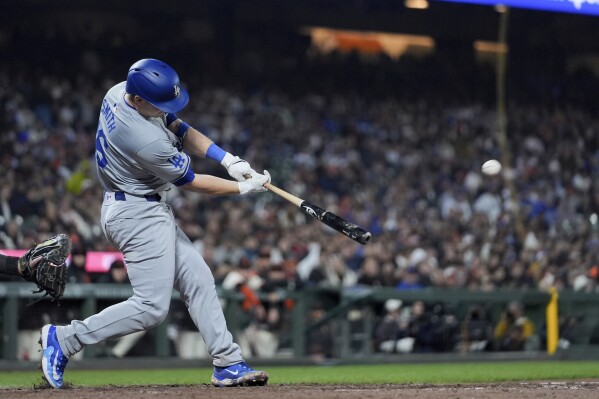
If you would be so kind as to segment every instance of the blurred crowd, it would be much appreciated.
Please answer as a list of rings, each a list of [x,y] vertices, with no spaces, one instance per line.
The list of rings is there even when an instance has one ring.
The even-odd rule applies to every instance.
[[[232,270],[248,270],[263,280],[271,267],[283,267],[287,283],[349,287],[359,285],[419,289],[430,286],[490,290],[498,288],[545,289],[551,286],[593,292],[597,279],[599,189],[596,184],[599,157],[597,142],[599,122],[586,110],[511,103],[507,112],[511,162],[498,177],[481,175],[480,165],[489,158],[502,159],[496,135],[495,110],[477,102],[448,106],[442,98],[411,101],[388,96],[372,97],[350,92],[287,93],[281,90],[246,90],[230,87],[191,87],[192,102],[180,116],[234,154],[239,154],[259,169],[269,169],[276,184],[370,230],[374,236],[372,244],[364,247],[310,219],[272,194],[243,197],[214,198],[171,189],[167,196],[181,225],[222,282]],[[90,79],[30,73],[5,67],[1,71],[0,165],[3,183],[0,189],[0,247],[25,248],[51,234],[65,231],[73,238],[72,281],[91,282],[83,269],[86,250],[112,250],[104,238],[98,222],[102,191],[95,178],[94,149],[97,106],[111,81],[96,84]],[[226,176],[221,166],[207,159],[197,159],[193,163],[198,172]],[[318,61],[333,68],[337,61]],[[324,66],[320,65],[307,71],[315,73]]]
[[[212,268],[218,285],[245,291],[247,306],[261,324],[279,326],[286,304],[264,305],[251,292],[272,293],[270,303],[277,303],[276,290],[309,287],[388,287],[403,291],[437,287],[490,291],[498,289],[571,289],[582,292],[596,292],[599,279],[599,151],[599,122],[595,111],[573,102],[532,101],[526,96],[510,98],[507,111],[507,151],[500,151],[495,107],[489,102],[492,93],[476,91],[454,79],[456,71],[440,54],[429,60],[405,59],[362,62],[357,57],[334,54],[299,61],[281,73],[269,75],[267,62],[248,62],[248,71],[227,82],[210,83],[209,75],[198,79],[195,70],[168,58],[192,93],[190,104],[179,116],[227,150],[249,161],[257,170],[269,169],[275,184],[373,232],[372,244],[363,247],[305,215],[273,194],[217,198],[171,189],[166,196],[181,226]],[[87,52],[77,63],[80,73],[60,74],[60,62],[46,70],[22,63],[0,64],[0,248],[23,249],[57,232],[67,232],[73,240],[70,282],[89,283],[108,280],[85,272],[85,251],[113,251],[99,225],[102,190],[95,177],[95,132],[101,100],[107,89],[126,77],[126,65],[118,75],[103,72],[95,54]],[[499,176],[484,176],[479,169],[483,162],[493,158],[510,161]],[[224,169],[213,161],[197,158],[193,163],[195,171],[226,177]],[[492,74],[482,66],[474,76],[492,87]]]

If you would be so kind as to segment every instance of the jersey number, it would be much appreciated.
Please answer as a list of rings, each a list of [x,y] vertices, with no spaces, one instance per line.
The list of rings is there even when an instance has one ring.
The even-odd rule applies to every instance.
[[[106,137],[102,129],[98,129],[96,139],[96,160],[99,167],[102,168],[107,167],[108,163],[105,151],[106,145]]]

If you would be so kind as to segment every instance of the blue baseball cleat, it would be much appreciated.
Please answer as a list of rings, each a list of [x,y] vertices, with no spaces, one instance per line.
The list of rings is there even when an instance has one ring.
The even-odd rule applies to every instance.
[[[44,326],[41,330],[40,344],[41,344],[43,352],[41,366],[44,377],[52,387],[58,389],[62,387],[64,370],[69,360],[62,351],[59,344],[56,332],[56,326],[49,324]]]
[[[253,369],[244,362],[240,362],[226,367],[215,367],[211,380],[212,384],[217,387],[255,386],[263,386],[267,384],[268,378],[268,374],[263,371],[258,371]]]

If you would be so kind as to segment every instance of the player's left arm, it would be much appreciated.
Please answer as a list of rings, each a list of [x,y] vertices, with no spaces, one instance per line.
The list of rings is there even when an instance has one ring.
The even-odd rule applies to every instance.
[[[214,144],[212,140],[202,133],[184,122],[181,119],[177,118],[175,114],[167,114],[167,128],[183,141],[184,147],[186,153],[202,157],[206,157],[207,152],[209,147]],[[173,121],[172,118],[176,118]]]
[[[239,181],[244,181],[249,176],[257,172],[250,166],[248,162],[224,150],[217,145],[209,138],[198,130],[192,127],[180,119],[173,113],[166,115],[166,120],[167,128],[183,141],[184,147],[187,153],[212,159],[218,162],[226,168],[230,176]]]

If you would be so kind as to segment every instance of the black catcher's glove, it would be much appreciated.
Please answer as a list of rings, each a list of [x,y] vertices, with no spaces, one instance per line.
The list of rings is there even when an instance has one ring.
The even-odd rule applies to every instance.
[[[66,234],[59,234],[38,244],[34,244],[32,248],[21,257],[18,262],[23,278],[37,285],[38,290],[33,293],[46,292],[44,296],[49,295],[52,297],[52,301],[61,299],[63,295],[67,279],[67,269],[65,261],[71,250],[71,240]],[[40,257],[43,258],[38,262],[34,261]]]

